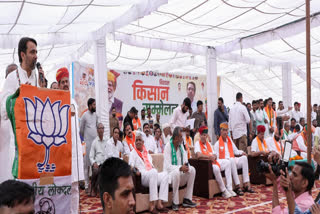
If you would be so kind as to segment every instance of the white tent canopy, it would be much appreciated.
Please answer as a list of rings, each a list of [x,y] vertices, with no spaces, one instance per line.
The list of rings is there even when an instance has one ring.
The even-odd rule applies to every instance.
[[[87,0],[75,1],[69,0],[51,1],[47,0],[11,1],[0,1],[0,68],[4,71],[6,66],[13,62],[18,63],[17,44],[22,36],[32,36],[38,41],[39,59],[46,71],[49,82],[54,81],[55,72],[58,67],[67,65],[76,60],[93,64],[96,58],[95,41],[105,39],[107,66],[114,69],[138,71],[151,70],[157,70],[161,72],[189,72],[207,75],[208,69],[208,47],[213,48],[217,74],[222,77],[221,94],[229,104],[234,101],[234,91],[243,91],[246,102],[257,98],[273,97],[277,101],[283,99],[283,77],[282,72],[285,64],[292,72],[292,101],[298,100],[302,103],[306,103],[305,70],[305,0],[220,0],[216,1],[200,0],[111,0],[107,1],[97,0]],[[320,89],[320,1],[312,0],[311,6],[312,94],[312,102],[319,102]],[[4,72],[0,72],[0,78],[4,80]]]

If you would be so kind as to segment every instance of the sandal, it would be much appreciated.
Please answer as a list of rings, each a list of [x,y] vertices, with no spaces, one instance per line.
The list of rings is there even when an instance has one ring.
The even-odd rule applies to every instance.
[[[241,190],[240,186],[239,188],[235,189],[235,193],[239,196],[243,196],[244,194],[245,193]]]
[[[244,192],[253,193],[254,193],[256,192],[247,186],[244,187]]]

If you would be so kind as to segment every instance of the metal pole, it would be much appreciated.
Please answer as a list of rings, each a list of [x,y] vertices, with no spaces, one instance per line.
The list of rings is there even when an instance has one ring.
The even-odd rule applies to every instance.
[[[311,163],[311,153],[312,149],[311,128],[311,62],[310,55],[311,51],[310,42],[310,0],[306,0],[306,69],[306,80],[307,88],[306,86],[307,92],[307,157],[308,163],[312,164]]]

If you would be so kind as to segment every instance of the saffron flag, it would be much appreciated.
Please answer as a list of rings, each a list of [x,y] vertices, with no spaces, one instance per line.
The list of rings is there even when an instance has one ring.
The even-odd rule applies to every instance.
[[[71,195],[71,170],[72,152],[71,131],[70,94],[66,91],[42,89],[27,85],[21,85],[17,91],[7,99],[6,103],[7,113],[12,125],[15,141],[16,152],[12,172],[15,178],[32,186],[35,192],[35,213],[70,213]]]
[[[14,177],[20,179],[35,179],[39,178],[42,173],[53,173],[54,176],[66,176],[71,175],[71,159],[72,151],[70,115],[70,96],[69,92],[54,90],[41,89],[33,86],[25,85],[21,85],[17,92],[8,98],[6,104],[8,116],[12,124],[15,140],[16,152],[12,172]]]

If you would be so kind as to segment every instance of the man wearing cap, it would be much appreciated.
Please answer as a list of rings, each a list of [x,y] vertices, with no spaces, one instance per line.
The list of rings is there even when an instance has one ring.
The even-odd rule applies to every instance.
[[[243,191],[246,192],[253,193],[255,192],[250,188],[250,183],[248,169],[248,161],[246,153],[241,150],[238,150],[238,149],[233,142],[229,136],[228,138],[228,124],[226,123],[221,123],[220,126],[220,136],[218,140],[215,144],[214,147],[215,151],[219,151],[217,153],[217,159],[225,159],[230,160],[231,164],[231,172],[235,186],[235,191],[239,196],[243,195]],[[242,192],[240,187],[240,183],[237,170],[241,168],[242,172],[244,187]]]
[[[149,210],[151,213],[168,212],[168,209],[163,206],[162,202],[168,202],[169,178],[167,172],[165,171],[159,173],[154,167],[152,163],[152,158],[144,145],[143,135],[139,130],[136,133],[135,145],[134,149],[130,152],[129,165],[130,165],[138,170],[137,175],[141,175],[141,182],[143,186],[149,187]],[[158,193],[158,186],[160,187]]]
[[[194,153],[195,152],[197,159],[205,159],[210,160],[212,161],[213,173],[221,191],[224,198],[228,198],[233,197],[237,195],[232,189],[231,165],[231,164],[230,160],[224,159],[217,159],[217,156],[210,143],[207,141],[208,127],[202,125],[199,129],[200,136],[200,140],[195,143]],[[226,185],[226,187],[224,183],[221,175],[221,171],[225,171]]]
[[[77,107],[76,102],[71,97],[71,116],[72,150],[72,178],[71,201],[71,209],[70,213],[78,213],[79,201],[79,181],[85,180],[84,179],[83,154],[79,132],[80,131],[79,127]],[[67,68],[63,67],[58,70],[56,74],[56,79],[58,83],[59,89],[62,90],[69,91],[70,82],[69,81],[69,72]]]
[[[114,95],[117,85],[117,78],[120,74],[113,70],[109,70],[107,74],[108,78],[108,98],[110,110],[109,109],[109,114],[111,114],[112,108],[115,107],[117,112],[121,114],[122,114],[122,112],[123,102],[120,100],[114,97]]]
[[[37,60],[37,41],[31,38],[25,37],[20,39],[18,46],[18,55],[20,64],[15,70],[8,74],[4,81],[4,85],[2,91],[0,95],[0,132],[2,140],[0,147],[0,183],[8,179],[13,178],[11,173],[15,152],[14,136],[12,131],[12,127],[7,115],[6,106],[6,101],[9,96],[15,93],[21,84],[28,84],[34,86],[44,86],[44,80],[42,83],[40,76],[37,77],[35,68]],[[40,67],[39,73],[44,74],[43,70]],[[43,75],[43,81],[45,78]]]
[[[134,107],[133,106],[127,114],[123,122],[123,124],[129,123],[131,127],[131,130],[134,130],[133,122],[132,121],[135,116],[138,112],[138,110]],[[125,128],[123,128],[123,132],[125,133]]]
[[[251,148],[251,155],[254,156],[261,156],[259,155],[267,156],[269,153],[270,152],[266,142],[264,138],[264,134],[266,129],[265,126],[261,125],[260,124],[257,128],[257,134],[256,138],[252,141]]]

